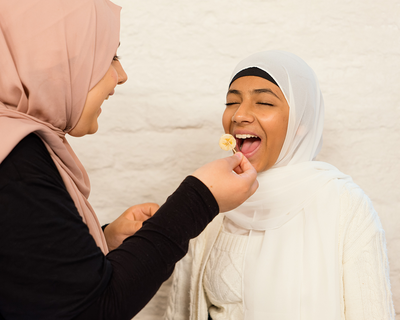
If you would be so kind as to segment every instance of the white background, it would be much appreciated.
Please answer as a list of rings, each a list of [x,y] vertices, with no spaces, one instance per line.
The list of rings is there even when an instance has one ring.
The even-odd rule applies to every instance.
[[[229,155],[218,148],[218,141],[222,132],[221,119],[229,77],[235,65],[243,58],[255,52],[270,49],[287,50],[300,56],[312,67],[318,76],[325,101],[325,121],[324,144],[318,160],[329,162],[354,179],[371,198],[385,228],[391,272],[392,291],[396,310],[400,313],[400,125],[400,0],[332,0],[328,1],[306,0],[209,0],[195,1],[189,0],[159,1],[116,0],[122,7],[121,46],[118,52],[129,78],[126,84],[118,88],[116,94],[103,104],[99,133],[79,139],[69,139],[91,177],[92,189],[90,200],[102,223],[110,222],[131,205],[150,201],[162,204],[168,195],[173,192],[184,177],[206,162]],[[135,319],[157,320],[161,318],[168,283],[162,287],[161,295],[150,303]]]

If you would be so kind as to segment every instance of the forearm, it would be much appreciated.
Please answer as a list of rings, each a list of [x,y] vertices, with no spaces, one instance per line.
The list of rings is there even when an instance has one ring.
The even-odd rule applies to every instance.
[[[110,252],[107,257],[113,268],[113,274],[107,289],[84,313],[76,319],[130,319],[144,307],[161,285],[171,274],[176,263],[187,253],[189,240],[197,236],[218,213],[218,205],[207,187],[194,177],[188,177],[152,218],[146,221],[143,226],[134,236],[127,238],[119,248]]]

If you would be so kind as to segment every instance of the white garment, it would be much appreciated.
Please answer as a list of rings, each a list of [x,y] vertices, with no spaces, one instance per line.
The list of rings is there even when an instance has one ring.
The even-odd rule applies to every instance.
[[[207,297],[211,305],[209,312],[213,320],[238,319],[243,319],[244,314],[243,309],[242,296],[243,264],[247,245],[249,251],[257,254],[261,248],[264,232],[258,232],[256,237],[252,237],[252,242],[248,244],[248,236],[229,233],[222,228],[219,233],[215,243],[212,248],[205,269],[203,284]]]
[[[271,169],[258,175],[260,186],[254,195],[236,210],[226,213],[225,216],[244,229],[250,230],[250,242],[255,230],[265,232],[262,248],[258,253],[246,252],[245,256],[243,286],[244,290],[244,319],[261,320],[275,317],[281,320],[295,320],[303,317],[309,320],[319,320],[323,314],[325,320],[340,320],[340,277],[337,265],[338,257],[337,243],[340,205],[340,193],[345,183],[351,183],[351,179],[329,164],[312,161]],[[288,303],[291,308],[282,308]],[[287,286],[286,290],[280,291],[283,286]],[[273,258],[274,264],[269,263]],[[276,293],[281,292],[283,296]]]
[[[348,183],[341,189],[340,204],[340,209],[337,213],[339,220],[338,236],[337,240],[338,258],[335,265],[339,271],[339,284],[340,320],[394,320],[395,316],[390,289],[389,270],[384,232],[377,214],[373,208],[369,199],[358,186],[353,183]],[[192,240],[188,254],[178,263],[175,269],[170,298],[165,316],[165,320],[207,320],[211,301],[204,288],[205,271],[215,243],[218,238],[223,223],[224,215],[220,214],[196,239]],[[283,286],[278,288],[276,294],[285,296],[290,288]],[[284,310],[292,307],[284,298],[282,302]],[[299,319],[304,320],[310,320],[301,312]],[[277,258],[285,252],[276,250],[275,254]],[[235,245],[235,252],[241,251],[241,245]],[[242,320],[243,318],[230,317],[225,320]],[[280,316],[268,318],[272,320],[281,320]],[[271,267],[277,267],[272,257]],[[219,307],[225,307],[222,300]],[[307,297],[307,292],[302,293]],[[264,284],[260,280],[260,285]]]
[[[258,254],[245,253],[243,286],[244,320],[262,320],[270,318],[278,318],[282,320],[295,320],[303,317],[309,320],[336,320],[340,319],[339,280],[339,271],[336,264],[338,258],[337,241],[338,216],[340,191],[344,184],[351,182],[351,178],[327,163],[312,161],[321,149],[322,139],[324,105],[317,78],[312,70],[302,59],[288,52],[274,51],[267,51],[254,54],[240,62],[234,71],[232,77],[244,69],[255,67],[268,73],[276,82],[283,93],[289,106],[289,119],[285,140],[278,159],[272,168],[258,174],[259,187],[255,194],[243,204],[231,212],[226,213],[226,217],[242,229],[249,230],[250,241],[254,230],[265,232],[262,248]],[[276,294],[277,290],[283,286],[287,286],[285,297]],[[283,301],[292,307],[283,309]],[[270,258],[275,256],[275,264],[271,265]],[[277,250],[285,254],[276,255]],[[261,143],[268,143],[268,139]]]
[[[267,51],[252,55],[239,63],[232,74],[232,78],[242,70],[255,67],[268,73],[275,80],[289,104],[289,116],[287,134],[279,156],[273,168],[258,174],[259,187],[255,194],[235,210],[225,213],[225,227],[241,234],[248,234],[249,244],[253,242],[255,231],[264,233],[261,249],[257,252],[246,249],[244,255],[242,290],[243,320],[338,320],[353,312],[361,319],[375,319],[361,317],[372,306],[378,310],[386,310],[376,319],[389,319],[394,316],[387,272],[388,268],[383,234],[378,217],[370,204],[362,213],[353,205],[343,207],[343,195],[349,196],[353,203],[369,203],[364,193],[355,186],[350,177],[326,163],[314,161],[322,145],[324,104],[316,76],[310,67],[298,57],[290,53],[278,51]],[[178,290],[180,281],[185,282],[185,276],[191,273],[190,297],[181,302],[190,308],[190,319],[206,319],[207,306],[203,286],[203,272],[218,233],[221,221],[214,223],[203,233],[193,247],[184,267],[177,267],[177,281],[171,290]],[[360,263],[354,263],[356,280],[346,270],[342,262],[353,238],[358,243],[351,249],[354,257],[360,257],[366,248],[370,256],[363,257],[373,263],[365,282],[378,281],[374,285],[383,295],[374,302],[365,296],[367,291],[372,296],[379,293],[372,288],[364,291],[360,278],[366,267]],[[358,229],[356,234],[350,234],[348,229],[343,229],[338,219],[356,215],[368,229]],[[178,301],[173,301],[167,314],[170,319],[180,319],[176,314]],[[345,303],[349,290],[354,290],[354,296]],[[367,247],[375,241],[377,247],[373,249]],[[370,243],[363,242],[366,237]],[[351,305],[350,311],[344,309]],[[268,143],[268,139],[260,143]],[[188,320],[189,316],[181,318]],[[363,234],[358,238],[357,233]]]

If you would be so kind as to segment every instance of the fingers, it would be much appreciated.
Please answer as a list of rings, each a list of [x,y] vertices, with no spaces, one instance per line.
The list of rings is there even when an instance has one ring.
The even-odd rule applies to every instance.
[[[158,209],[159,209],[159,205],[155,203],[145,203],[141,205],[138,205],[140,212],[149,217],[153,216]]]
[[[145,204],[141,204],[133,206],[129,208],[125,211],[124,215],[126,219],[133,220],[144,221],[153,216],[158,209],[159,209],[159,205],[155,203],[143,203]]]
[[[250,188],[250,195],[253,195],[255,193],[259,186],[259,184],[258,180],[257,181],[256,179]]]
[[[239,166],[242,171],[242,175],[244,174],[250,176],[252,179],[256,177],[257,176],[257,172],[253,166],[251,164],[248,159],[244,156],[243,155],[242,160],[239,165]]]
[[[143,223],[142,221],[132,221],[129,226],[129,230],[127,230],[124,232],[128,235],[132,235],[134,234],[142,227]]]
[[[151,211],[151,216],[153,216],[158,210],[160,206],[158,204],[154,203],[150,203]]]
[[[238,174],[239,174],[243,173],[243,169],[241,167],[239,162],[239,165],[233,169],[234,172]],[[241,159],[241,161],[242,163],[243,159]],[[241,158],[245,158],[244,156]],[[236,154],[239,153],[238,151]]]
[[[241,204],[254,193],[258,186],[258,182],[256,182],[257,172],[243,154],[238,151],[235,155],[214,161],[203,166],[194,172],[193,175],[205,184],[210,190],[214,196],[219,206],[220,212],[225,212],[235,208]],[[236,174],[232,172],[234,170]]]
[[[142,227],[143,221],[139,221],[125,220],[126,221],[122,221],[119,225],[118,231],[119,235],[125,238],[134,234]]]
[[[145,221],[155,214],[155,213],[159,208],[158,204],[154,203],[145,203],[130,207],[120,216],[116,220],[111,223],[105,228],[104,233],[110,251],[118,247],[127,237],[131,236],[137,232],[141,228],[144,221]]]
[[[240,167],[239,165],[238,167],[234,168],[233,171],[238,174],[242,174],[243,172],[243,171]]]
[[[225,159],[228,163],[229,167],[230,165],[231,170],[233,170],[237,167],[238,167],[244,157],[242,153],[238,152],[237,153],[229,157],[225,158]]]
[[[240,177],[245,179],[246,180],[250,183],[251,183],[250,187],[248,191],[249,196],[253,195],[258,188],[259,184],[257,180],[256,181],[257,176],[257,172],[248,159],[244,156],[243,155],[241,161],[239,164],[234,170]],[[253,181],[252,183],[250,182]]]
[[[254,181],[251,185],[249,190],[249,194],[251,195],[255,193],[255,192],[258,188],[259,184],[256,178],[257,178],[257,172],[246,157],[243,156],[243,158],[240,164],[240,168],[244,171],[240,174],[241,177],[249,180],[250,181]]]
[[[237,167],[233,169],[238,175],[242,175],[245,174],[245,176],[249,176],[251,179],[258,174],[254,168],[249,161],[244,155],[241,160],[241,161]]]

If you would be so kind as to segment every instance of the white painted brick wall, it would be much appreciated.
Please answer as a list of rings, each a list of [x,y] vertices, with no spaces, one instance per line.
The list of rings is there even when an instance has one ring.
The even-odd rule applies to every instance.
[[[102,223],[109,222],[133,204],[151,201],[161,204],[184,177],[206,162],[227,155],[218,148],[218,139],[222,132],[221,119],[229,76],[237,62],[249,54],[266,49],[280,49],[290,51],[304,58],[313,68],[319,77],[326,104],[325,143],[319,159],[333,164],[353,178],[371,198],[380,216],[385,229],[391,270],[392,291],[396,309],[400,311],[400,187],[400,56],[400,0],[348,0],[328,1],[306,0],[209,0],[195,1],[187,0],[163,1],[115,0],[123,7],[120,55],[124,66],[130,78],[104,106],[100,121],[100,130],[96,135],[70,140],[91,177],[92,191],[90,199]],[[162,295],[151,302],[135,319],[150,320],[161,319],[169,283],[162,287]]]

